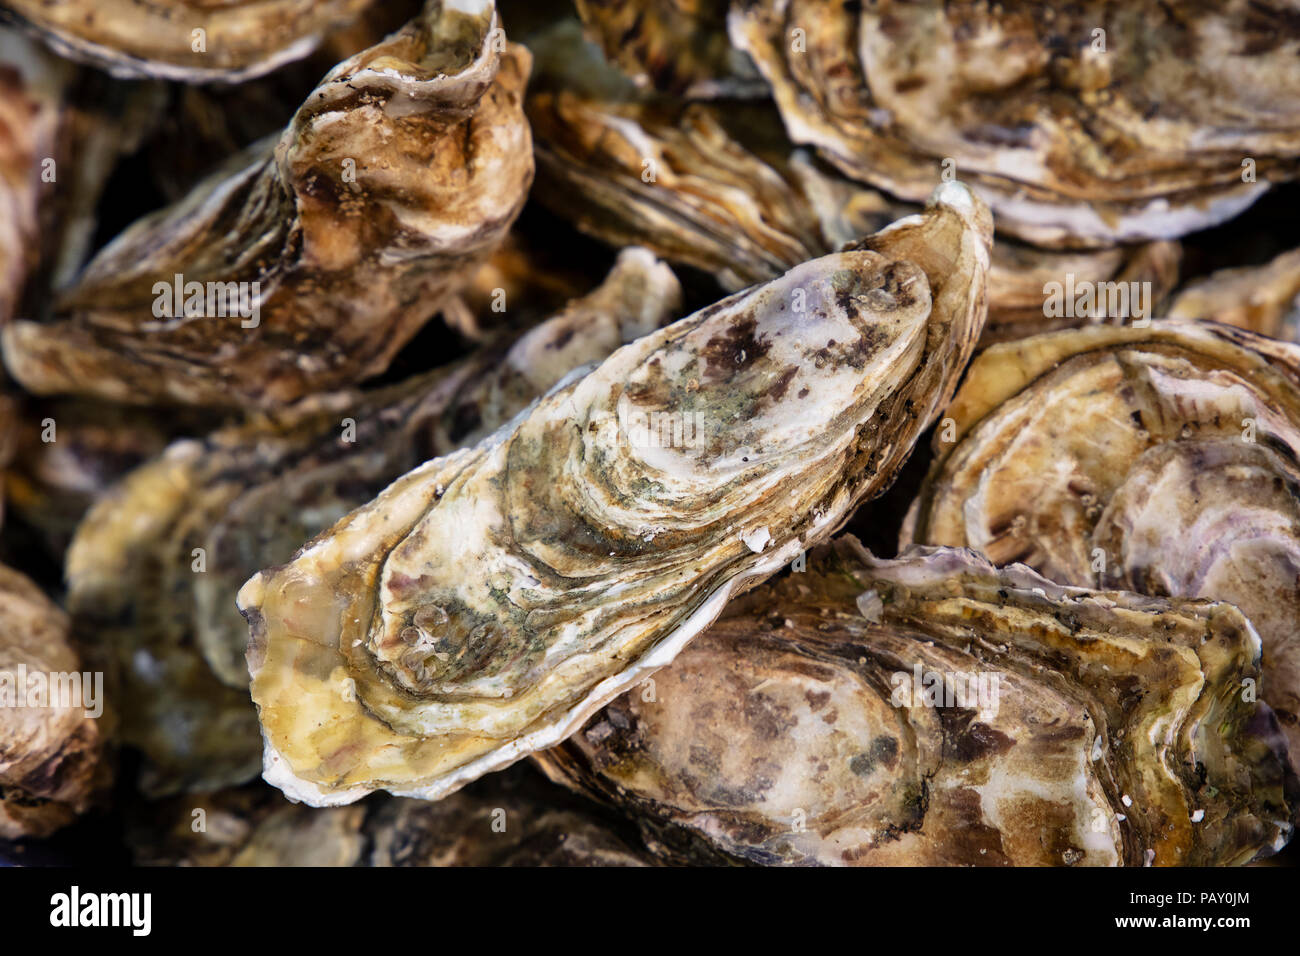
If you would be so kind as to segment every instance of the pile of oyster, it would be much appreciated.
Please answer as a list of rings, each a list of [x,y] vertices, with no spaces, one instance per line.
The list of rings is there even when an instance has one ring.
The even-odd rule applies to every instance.
[[[829,0],[350,0],[177,3],[0,1],[0,490],[0,858],[86,862],[86,850],[143,865],[1222,865],[1283,860],[1300,812],[1300,135],[1300,26],[1288,3],[849,3]]]

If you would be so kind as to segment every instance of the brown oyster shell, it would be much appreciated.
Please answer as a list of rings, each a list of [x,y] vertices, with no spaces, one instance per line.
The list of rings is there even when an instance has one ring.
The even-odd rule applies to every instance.
[[[1181,257],[1180,243],[1173,241],[1159,241],[1101,249],[1069,251],[1045,250],[1017,242],[1000,240],[995,245],[990,276],[990,314],[981,347],[1053,330],[1101,322],[1116,323],[1134,319],[1148,319],[1165,314],[1165,304],[1178,280]],[[1109,306],[1084,315],[1074,309],[1048,309],[1048,301],[1054,286],[1060,286],[1064,297],[1079,300],[1070,292],[1090,284],[1095,288],[1104,288],[1105,283],[1116,283],[1139,295],[1126,297],[1127,308],[1109,312]],[[1144,308],[1138,308],[1139,299],[1144,300]]]
[[[815,146],[845,173],[905,199],[917,200],[932,189],[944,163],[991,205],[1001,230],[1036,244],[1077,247],[1176,237],[1224,221],[1252,203],[1274,182],[1295,177],[1300,149],[1300,75],[1288,3],[1235,0],[1212,7],[1163,4],[1154,0],[1119,5],[1100,3],[951,4],[935,0],[907,4],[812,0],[736,0],[728,17],[732,42],[751,56],[768,81],[794,141]],[[1253,181],[1242,167],[1253,162]]]
[[[646,687],[615,700],[563,745],[536,756],[549,775],[632,812],[659,853],[686,862],[718,858],[770,865],[1204,865],[1242,862],[1280,847],[1291,832],[1281,757],[1252,736],[1258,705],[1242,700],[1242,680],[1258,677],[1260,641],[1247,620],[1230,605],[1058,587],[1021,566],[998,570],[974,552],[936,549],[879,562],[849,537],[811,556],[805,571],[769,583],[737,604]]]
[[[869,191],[853,188],[854,196],[831,194],[835,186],[814,178],[820,175],[806,155],[760,157],[728,128],[721,109],[701,103],[596,100],[568,90],[537,92],[528,99],[529,118],[534,125],[541,200],[583,230],[615,246],[635,241],[663,256],[715,274],[723,288],[733,291],[774,278],[803,261],[833,251],[841,242],[877,230],[901,214],[900,207]],[[729,110],[734,125],[747,130],[776,129],[774,116],[761,106]],[[823,224],[819,211],[832,221]]]
[[[789,147],[770,110],[754,105],[688,103],[663,97],[651,99],[543,87],[529,96],[528,110],[534,129],[541,201],[583,231],[613,245],[641,243],[670,260],[712,273],[725,289],[734,290],[769,279],[805,260],[833,251],[853,237],[870,232],[915,209],[825,168],[805,151]],[[1130,246],[1068,251],[1045,250],[1000,237],[994,245],[989,276],[989,313],[982,345],[1091,321],[1087,316],[1048,316],[1044,307],[1048,282],[1149,283],[1148,318],[1157,313],[1178,279],[1180,248],[1177,242],[1159,241]]]
[[[47,836],[87,810],[107,782],[107,768],[102,762],[103,736],[97,716],[90,716],[87,708],[104,702],[87,690],[81,697],[75,692],[83,678],[70,685],[64,679],[83,674],[81,660],[69,642],[69,618],[24,575],[0,565],[0,839]],[[69,688],[69,696],[32,697],[35,676],[47,687]],[[29,686],[18,686],[25,674]]]
[[[301,107],[278,142],[252,146],[202,183],[183,201],[138,222],[97,255],[78,282],[56,301],[52,322],[15,322],[3,331],[4,359],[17,381],[38,394],[74,391],[135,403],[167,402],[272,407],[314,392],[346,386],[383,370],[393,355],[492,252],[521,208],[532,176],[531,147],[521,99],[530,61],[526,50],[505,44],[490,2],[448,5],[431,0],[421,15],[387,40],[337,66]],[[167,300],[177,274],[187,283],[205,283],[215,315],[168,317]],[[239,281],[259,314],[242,318],[217,297]]]
[[[637,84],[691,97],[761,93],[763,82],[747,57],[732,47],[725,30],[729,0],[576,0],[576,7],[588,32],[610,59],[618,64]]]
[[[83,263],[93,237],[95,204],[119,157],[132,151],[157,120],[164,99],[158,84],[107,84],[102,77],[58,59],[26,34],[0,26],[0,207],[6,211],[0,219],[0,327],[14,316],[36,311],[54,289],[68,282]]]
[[[202,441],[182,440],[109,491],[81,524],[67,556],[68,601],[78,632],[118,662],[123,741],[143,751],[147,761],[141,787],[151,794],[240,783],[256,774],[262,759],[244,655],[249,630],[234,603],[238,588],[258,569],[287,560],[300,545],[432,455],[446,454],[497,429],[578,365],[600,360],[616,348],[666,323],[680,307],[680,287],[671,272],[642,249],[625,249],[605,283],[527,333],[508,335],[460,362],[380,391],[318,396],[262,420],[217,431]]]
[[[4,495],[13,514],[35,531],[48,553],[60,562],[80,521],[95,501],[128,472],[160,454],[171,441],[182,436],[210,431],[219,421],[200,411],[160,416],[158,410],[75,399],[29,400],[13,403],[13,465],[3,474]]]
[[[170,799],[133,821],[127,835],[137,864],[149,866],[357,866],[392,867],[521,866],[653,866],[654,860],[585,804],[520,767],[477,783],[439,803],[397,799],[373,800],[345,807],[317,809],[288,803],[277,792],[263,788],[242,788]]]
[[[988,349],[974,364],[950,411],[951,427],[935,434],[936,460],[903,527],[902,542],[972,547],[999,563],[1022,562],[1060,583],[1232,602],[1249,617],[1263,641],[1263,671],[1259,694],[1276,712],[1294,758],[1300,751],[1300,587],[1300,348],[1226,326],[1169,320],[1153,322],[1148,329],[1099,326],[1034,337]]]
[[[1280,254],[1263,265],[1222,269],[1192,282],[1179,289],[1165,313],[1172,319],[1207,319],[1254,331],[1270,337],[1292,342],[1300,342],[1300,250],[1291,250]]]
[[[316,0],[307,4],[293,0],[139,0],[8,0],[6,13],[46,41],[55,52],[106,70],[121,79],[147,77],[188,82],[237,82],[255,77],[309,54],[329,32],[349,25],[373,0]]]
[[[166,112],[145,145],[150,176],[168,203],[180,201],[219,162],[267,136],[277,135],[322,78],[340,62],[376,45],[420,14],[425,0],[374,0],[348,27],[332,31],[309,55],[266,75],[234,84],[183,85],[167,84]]]
[[[840,525],[859,502],[883,490],[952,391],[982,326],[990,226],[987,210],[959,183],[939,189],[924,214],[899,221],[847,251],[812,261],[769,283],[731,297],[621,349],[585,377],[572,376],[502,431],[468,450],[424,464],[303,548],[290,563],[255,576],[240,592],[239,603],[252,627],[248,662],[266,744],[265,778],[292,797],[318,806],[350,802],[376,789],[433,800],[570,734],[596,709],[667,662],[718,614],[729,597],[765,577]],[[635,415],[667,415],[677,434],[639,434]]]

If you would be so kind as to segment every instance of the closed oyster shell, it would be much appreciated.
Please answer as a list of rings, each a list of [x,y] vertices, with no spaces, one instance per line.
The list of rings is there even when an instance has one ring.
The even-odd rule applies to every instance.
[[[73,399],[11,401],[12,403],[14,460],[3,479],[5,497],[13,514],[36,532],[49,555],[60,563],[78,525],[93,503],[128,472],[160,454],[170,442],[183,435],[207,432],[220,421],[198,409],[189,414],[158,415],[158,410]]]
[[[376,789],[432,800],[569,735],[596,709],[667,662],[718,614],[729,597],[767,576],[840,525],[857,504],[887,487],[917,437],[947,400],[980,332],[991,227],[987,211],[962,184],[939,189],[924,214],[900,221],[848,251],[811,261],[771,282],[731,297],[621,349],[586,376],[569,377],[513,423],[473,448],[425,463],[304,547],[290,563],[255,576],[238,595],[251,627],[249,666],[266,744],[265,778],[290,796],[318,806],[350,802]],[[638,431],[653,412],[659,423]]]
[[[330,32],[308,56],[264,76],[232,84],[183,85],[166,83],[166,113],[145,146],[150,178],[168,203],[181,200],[219,162],[267,136],[282,133],[287,117],[291,117],[324,76],[340,62],[378,44],[420,13],[425,0],[374,0],[350,26]]]
[[[651,846],[675,859],[704,860],[711,854],[751,863],[797,865],[1200,865],[1240,863],[1281,846],[1291,831],[1282,757],[1252,735],[1259,708],[1241,695],[1242,681],[1258,677],[1260,641],[1247,620],[1232,605],[1063,588],[1018,565],[1000,571],[974,552],[934,548],[879,562],[849,537],[811,557],[806,572],[771,582],[741,601],[655,678],[652,691],[634,691],[611,704],[564,744],[536,757],[549,775],[630,810],[649,832]]]
[[[723,287],[731,292],[775,277],[804,261],[832,251],[842,242],[878,230],[904,212],[871,190],[850,187],[851,195],[839,194],[804,154],[760,156],[725,125],[722,110],[709,104],[595,99],[564,89],[531,94],[527,106],[535,133],[541,200],[587,233],[615,245],[637,242],[665,257],[715,274]],[[746,106],[736,126],[750,132],[762,129],[780,131],[774,116],[763,107]]]
[[[189,82],[237,82],[258,76],[310,53],[328,32],[349,25],[373,0],[314,0],[308,4],[293,0],[149,0],[58,0],[5,0],[6,14],[42,37],[57,52],[126,78],[148,77]]]
[[[156,84],[111,84],[52,55],[33,39],[20,32],[0,26],[0,208],[5,212],[0,218],[0,326],[45,301],[51,289],[66,283],[82,265],[94,232],[94,207],[118,157],[134,150],[162,107],[162,92]]]
[[[694,97],[726,95],[762,94],[765,89],[761,78],[746,56],[732,47],[725,31],[729,0],[576,0],[576,7],[587,30],[610,59],[618,63],[640,86],[651,86],[668,92]]]
[[[366,824],[373,843],[368,865],[388,867],[439,866],[573,866],[640,867],[655,864],[654,859],[619,829],[597,815],[589,804],[572,800],[563,790],[548,785],[533,771],[525,774],[522,766],[480,781],[437,803],[392,798],[382,801]]]
[[[81,661],[69,641],[69,618],[24,575],[0,565],[0,838],[45,837],[87,810],[107,782],[107,768],[102,762],[103,738],[98,720],[88,712],[97,704],[93,688],[82,689]]]
[[[944,165],[991,205],[1000,229],[1037,244],[1076,247],[1176,237],[1226,220],[1256,200],[1272,182],[1295,177],[1300,146],[1300,77],[1289,3],[1235,0],[1212,7],[1171,5],[1150,0],[1118,6],[1105,3],[949,4],[941,1],[864,4],[845,0],[736,0],[728,23],[733,43],[751,56],[770,84],[793,140],[814,146],[846,173],[905,199],[917,200],[932,188]]]
[[[1300,754],[1300,360],[1300,348],[1222,325],[1168,320],[1153,322],[1148,329],[1098,326],[1034,337],[988,349],[975,363],[949,412],[952,427],[935,435],[935,462],[904,524],[902,541],[977,548],[998,564],[1021,561],[1060,583],[1232,602],[1249,617],[1264,643],[1260,696],[1276,711],[1293,757]]]
[[[1099,322],[1115,323],[1137,318],[1147,319],[1164,314],[1165,303],[1178,280],[1182,251],[1178,241],[1160,241],[1101,249],[1077,251],[1053,251],[1001,239],[995,245],[990,281],[990,315],[981,344],[985,346],[1048,331]],[[1065,298],[1078,302],[1078,291],[1086,287],[1102,289],[1112,282],[1129,292],[1114,312],[1109,311],[1109,302],[1093,316],[1074,308],[1049,309],[1052,289],[1059,285]]]
[[[275,790],[245,788],[171,799],[134,822],[127,835],[139,865],[230,866],[362,866],[387,867],[502,866],[647,866],[655,861],[584,803],[521,767],[476,784],[438,804],[398,799],[374,800],[346,807],[315,809],[289,804]],[[199,810],[205,827],[193,828]]]
[[[1300,342],[1300,249],[1283,252],[1263,265],[1223,269],[1180,288],[1165,313],[1170,319],[1207,319],[1254,331],[1270,337],[1292,342]]]
[[[531,147],[521,99],[530,61],[525,49],[504,45],[491,2],[444,4],[431,0],[420,17],[385,41],[335,67],[301,107],[278,142],[251,146],[198,186],[185,200],[136,223],[96,256],[78,282],[57,300],[50,323],[15,322],[3,331],[4,359],[15,378],[33,393],[80,392],[138,404],[165,401],[218,406],[277,406],[326,389],[344,387],[383,370],[393,355],[492,252],[521,208],[532,177]],[[186,293],[181,315],[173,315],[175,283],[200,283],[207,297]],[[224,298],[239,289],[242,313]]]
[[[915,209],[825,168],[803,150],[790,148],[769,109],[752,105],[726,106],[543,88],[529,95],[528,110],[534,129],[541,201],[587,233],[612,244],[641,243],[668,259],[712,273],[726,290],[734,290],[769,279],[807,259],[822,255]],[[1181,246],[1171,240],[1079,251],[1045,250],[1000,237],[993,248],[989,278],[989,312],[982,345],[1090,321],[1085,315],[1049,317],[1045,305],[1047,283],[1149,283],[1148,317],[1156,314],[1178,279]]]
[[[599,359],[670,320],[680,306],[680,287],[669,269],[643,250],[625,249],[605,283],[538,327],[503,339],[459,363],[376,392],[323,395],[249,424],[219,430],[203,441],[182,440],[109,491],[81,524],[67,556],[68,601],[78,632],[118,662],[124,741],[144,751],[146,765],[141,787],[150,794],[239,783],[257,774],[261,749],[244,656],[249,629],[235,606],[235,593],[256,569],[287,560],[300,545],[430,456],[446,454],[495,430],[575,367]]]

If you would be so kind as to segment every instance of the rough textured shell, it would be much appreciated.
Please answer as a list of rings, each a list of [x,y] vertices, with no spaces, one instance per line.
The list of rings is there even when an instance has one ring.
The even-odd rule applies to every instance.
[[[216,3],[190,0],[6,0],[6,10],[50,44],[55,51],[125,78],[151,77],[189,82],[220,81],[235,82],[257,76],[310,53],[328,31],[348,25],[372,0],[227,0]]]
[[[79,633],[118,661],[124,740],[145,752],[144,790],[153,794],[239,783],[255,775],[261,764],[261,749],[244,656],[249,631],[234,602],[238,589],[257,569],[288,560],[299,546],[432,455],[446,454],[497,429],[574,368],[604,358],[619,346],[668,322],[680,306],[680,292],[673,274],[644,250],[626,249],[604,284],[523,335],[506,336],[461,362],[376,392],[322,395],[252,424],[219,430],[203,441],[183,440],[112,488],[79,526],[67,558],[68,600]]]
[[[73,690],[81,687],[81,661],[69,642],[69,618],[24,575],[0,565],[0,838],[43,837],[72,821],[78,813],[85,811],[106,782],[106,768],[101,764],[103,739],[97,716],[87,715],[96,698],[90,687],[77,694]],[[75,689],[69,678],[78,674]],[[25,674],[28,686],[18,686]]]
[[[91,393],[123,402],[276,406],[310,393],[349,385],[383,370],[393,355],[490,254],[520,210],[532,177],[530,137],[521,102],[530,58],[522,48],[503,44],[490,3],[472,15],[432,0],[421,15],[392,37],[337,66],[308,98],[277,142],[252,146],[198,186],[185,200],[136,223],[96,256],[78,282],[56,301],[51,322],[16,322],[4,330],[5,362],[28,391]],[[236,289],[242,312],[226,297]]]
[[[917,208],[849,179],[788,144],[769,108],[753,105],[687,103],[660,97],[647,99],[604,90],[583,93],[566,83],[556,90],[545,84],[529,95],[528,110],[536,141],[540,200],[583,231],[614,245],[641,243],[668,259],[713,273],[723,287],[734,290],[771,278],[809,258],[824,254]],[[1177,280],[1181,248],[1170,241],[1079,251],[1047,251],[1000,236],[994,246],[989,277],[989,310],[983,345],[1091,321],[1085,314],[1049,316],[1045,307],[1047,283],[1149,283],[1148,318],[1157,313]],[[1096,317],[1110,321],[1129,317],[1121,314]]]
[[[631,829],[603,818],[591,804],[547,783],[524,766],[490,777],[438,803],[397,799],[375,800],[347,807],[316,809],[289,804],[273,790],[246,788],[190,795],[156,804],[132,821],[127,835],[137,864],[152,866],[374,866],[378,867],[473,866],[647,866],[655,863],[625,831]],[[204,811],[206,827],[198,831],[193,826],[195,809]]]
[[[940,1],[865,4],[843,0],[736,0],[728,20],[733,43],[750,54],[772,87],[793,140],[816,146],[847,174],[914,201],[927,193],[944,164],[992,206],[1000,229],[1039,244],[1079,246],[1180,236],[1232,217],[1264,193],[1270,180],[1293,178],[1300,149],[1300,78],[1289,4],[1283,2],[1174,5],[1149,0],[1117,6],[1106,3],[949,4]],[[1249,158],[1254,177],[1242,169]]]
[[[433,799],[567,736],[593,711],[667,662],[718,614],[729,597],[767,576],[840,525],[859,502],[887,487],[918,436],[947,400],[980,332],[991,227],[986,208],[955,182],[939,190],[925,213],[896,223],[852,250],[811,261],[775,280],[724,300],[616,352],[590,374],[563,383],[508,427],[474,448],[418,467],[306,547],[290,563],[250,579],[238,599],[253,629],[248,661],[266,744],[266,778],[295,798],[319,805],[353,801],[374,788]],[[677,432],[653,440],[636,425],[653,413]]]
[[[577,0],[576,7],[585,25],[610,59],[618,63],[638,84],[689,96],[739,95],[762,92],[763,84],[749,59],[732,47],[726,34],[726,18],[729,0]]]
[[[1159,321],[1144,329],[1099,326],[1035,337],[989,349],[977,360],[952,407],[953,431],[935,438],[937,459],[904,526],[903,541],[977,548],[999,564],[1020,561],[1061,583],[1229,601],[1246,613],[1264,641],[1261,697],[1276,711],[1294,754],[1300,753],[1300,589],[1300,348],[1232,328],[1206,323]]]
[[[735,859],[768,865],[1161,865],[1238,863],[1281,846],[1292,829],[1283,791],[1283,758],[1250,734],[1257,708],[1239,693],[1244,680],[1258,678],[1259,640],[1247,621],[1232,606],[1061,588],[1020,566],[999,571],[973,552],[941,549],[878,562],[850,538],[811,556],[806,571],[770,583],[741,601],[656,678],[652,694],[635,691],[609,705],[566,743],[537,757],[549,774],[634,812],[657,850],[677,860]]]
[[[1291,342],[1300,342],[1300,249],[1281,253],[1265,265],[1224,269],[1190,283],[1179,290],[1164,315],[1179,319],[1207,319],[1254,331],[1273,338]]]

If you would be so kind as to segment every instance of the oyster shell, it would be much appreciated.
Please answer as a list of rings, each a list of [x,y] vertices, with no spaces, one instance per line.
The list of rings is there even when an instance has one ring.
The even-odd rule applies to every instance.
[[[336,808],[314,809],[288,803],[274,791],[246,788],[172,799],[136,821],[128,835],[137,863],[144,865],[256,866],[646,866],[655,861],[576,799],[522,768],[486,779],[439,803],[392,799]]]
[[[162,92],[156,85],[142,84],[127,86],[109,83],[51,55],[34,40],[17,31],[0,27],[0,206],[5,212],[0,218],[0,325],[36,306],[80,268],[89,249],[94,227],[94,206],[119,157],[133,150],[155,121],[162,105]]]
[[[425,0],[376,0],[348,27],[330,32],[319,46],[304,58],[261,77],[234,84],[183,85],[166,83],[168,98],[164,116],[145,146],[150,178],[168,203],[179,201],[220,162],[265,137],[278,134],[322,78],[340,62],[376,45],[420,14]]]
[[[535,134],[541,200],[584,231],[616,246],[635,241],[662,256],[713,273],[729,292],[774,278],[801,262],[832,251],[838,244],[879,229],[902,214],[899,206],[868,190],[852,189],[853,195],[834,194],[834,185],[822,181],[807,154],[761,157],[729,130],[721,109],[707,104],[600,100],[563,90],[531,94],[527,107]],[[773,125],[776,118],[760,106],[730,111],[738,133]],[[834,237],[827,235],[827,226],[837,229]]]
[[[521,47],[504,45],[490,1],[445,5],[432,0],[419,17],[394,36],[334,68],[299,110],[278,142],[252,146],[198,186],[185,200],[138,222],[96,256],[78,282],[56,301],[52,322],[14,322],[3,333],[5,360],[15,378],[32,392],[87,392],[127,403],[176,402],[220,406],[278,406],[315,392],[349,385],[383,370],[393,355],[493,251],[522,206],[532,175],[531,148],[521,100],[530,57]]]
[[[72,399],[36,401],[10,402],[15,422],[13,432],[14,462],[4,476],[4,493],[14,515],[37,532],[47,552],[60,563],[76,529],[88,509],[111,486],[130,471],[161,453],[169,442],[183,435],[207,433],[218,423],[204,412],[160,416],[157,410]]]
[[[1217,271],[1209,276],[1189,283],[1179,290],[1167,309],[1167,317],[1182,319],[1208,319],[1261,333],[1270,337],[1293,342],[1300,341],[1300,249],[1283,252],[1262,266],[1230,268]]]
[[[991,223],[986,208],[961,184],[939,188],[923,215],[903,219],[848,251],[804,263],[779,279],[737,294],[621,349],[588,375],[569,377],[507,427],[470,449],[425,463],[307,545],[286,565],[257,574],[239,593],[239,603],[250,623],[249,667],[266,745],[264,777],[291,797],[317,806],[350,802],[376,789],[433,800],[567,736],[593,711],[667,662],[718,614],[729,597],[762,579],[839,527],[857,504],[887,487],[918,436],[949,398],[982,326]]]
[[[151,2],[136,0],[6,0],[4,14],[30,28],[56,51],[124,78],[150,77],[188,82],[236,82],[257,76],[310,53],[328,32],[349,25],[373,0],[235,0],[167,0]]]
[[[589,34],[613,60],[641,86],[651,86],[668,92],[693,97],[756,94],[761,95],[764,90],[762,79],[748,58],[732,47],[725,30],[729,0],[576,0],[576,7]]]
[[[904,524],[902,542],[972,547],[999,563],[1024,562],[1058,583],[1232,602],[1249,617],[1264,643],[1261,697],[1276,711],[1293,756],[1300,754],[1300,479],[1300,348],[1225,326],[1172,320],[1153,322],[1149,330],[1100,326],[1034,337],[988,349],[974,364],[934,444],[937,458]]]
[[[810,557],[806,572],[770,582],[743,600],[655,677],[653,691],[634,691],[613,702],[563,745],[535,756],[549,775],[634,812],[658,852],[691,862],[717,857],[759,864],[900,865],[1200,865],[1240,863],[1281,846],[1292,830],[1284,791],[1284,759],[1252,735],[1259,709],[1241,695],[1242,681],[1258,677],[1260,644],[1248,621],[1231,605],[1059,587],[1020,565],[999,571],[976,553],[939,548],[879,562],[848,537]]]
[[[43,837],[65,825],[89,808],[107,782],[107,767],[102,762],[103,738],[98,719],[103,700],[94,687],[84,687],[80,659],[69,642],[69,618],[25,576],[0,564],[0,838]]]
[[[657,98],[649,100],[543,88],[529,95],[528,110],[534,129],[541,201],[585,232],[616,246],[631,242],[643,244],[665,258],[712,273],[724,288],[733,291],[770,278],[916,209],[822,167],[806,151],[789,147],[769,109],[752,105],[722,107]],[[1047,283],[1149,283],[1148,318],[1157,311],[1177,281],[1181,247],[1176,242],[1160,241],[1124,247],[1069,251],[1044,250],[999,237],[993,248],[989,278],[989,313],[982,345],[1088,321],[1087,316],[1047,317],[1044,294]]]
[[[1098,322],[1120,322],[1136,318],[1147,319],[1164,314],[1164,305],[1178,280],[1182,246],[1175,241],[1156,241],[1128,246],[1078,251],[1052,251],[1001,239],[995,245],[990,276],[990,314],[980,346],[1058,329]],[[1105,289],[1110,282],[1130,292],[1111,312],[1108,304],[1095,315],[1072,309],[1049,309],[1050,290],[1059,285],[1065,298],[1079,301],[1071,292],[1085,288]]]
[[[623,251],[605,283],[531,331],[508,337],[458,363],[376,392],[322,395],[250,424],[220,430],[203,441],[182,440],[108,492],[79,527],[67,557],[68,601],[78,633],[115,658],[121,682],[122,737],[147,757],[142,789],[153,794],[243,782],[258,772],[261,749],[244,656],[249,631],[234,602],[239,588],[257,569],[286,561],[300,545],[430,456],[448,453],[493,432],[575,367],[599,359],[670,320],[680,305],[680,290],[672,272],[642,249]]]
[[[907,200],[925,196],[944,167],[969,184],[993,208],[999,229],[1036,244],[1078,247],[1177,237],[1228,219],[1259,198],[1272,182],[1295,177],[1300,146],[1299,77],[1289,3],[1236,0],[1211,7],[1168,4],[1150,0],[1118,6],[1102,3],[949,4],[938,0],[903,4],[813,0],[736,0],[728,21],[733,43],[751,56],[770,84],[793,140],[813,146],[847,174]]]

